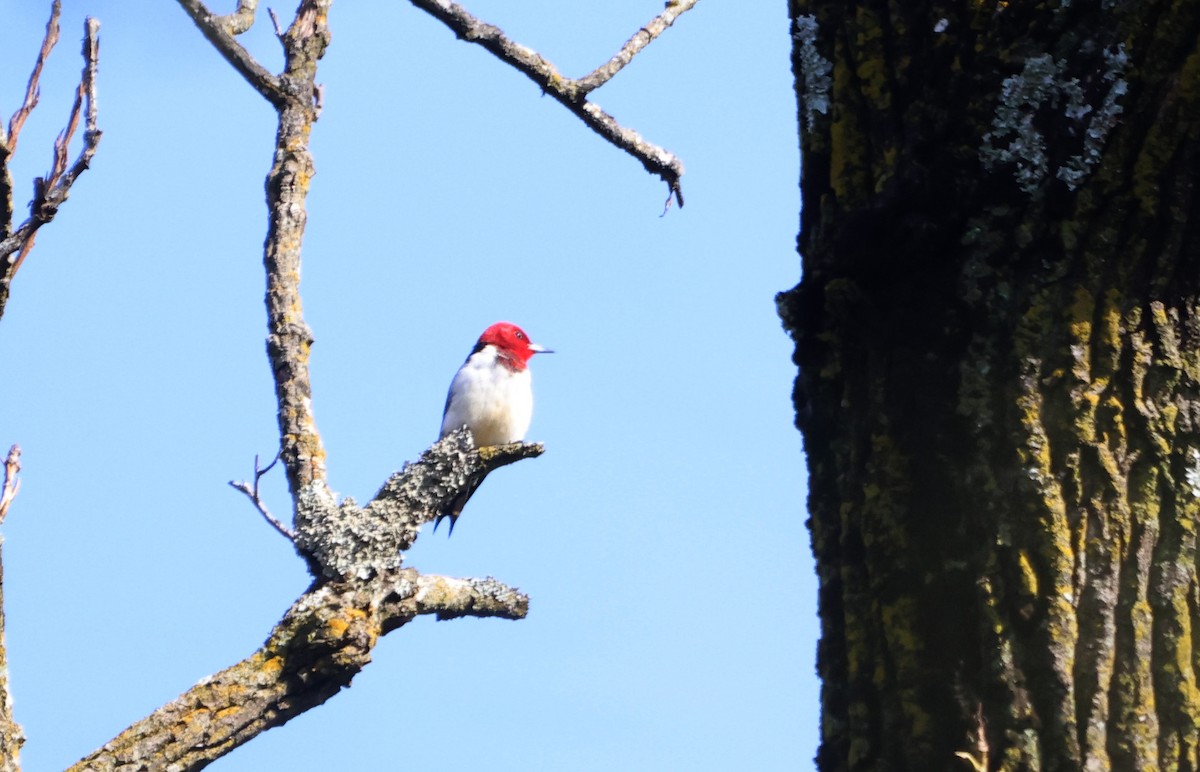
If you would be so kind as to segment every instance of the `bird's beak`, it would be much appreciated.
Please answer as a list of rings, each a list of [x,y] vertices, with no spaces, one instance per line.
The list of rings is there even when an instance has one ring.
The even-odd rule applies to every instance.
[[[532,343],[528,345],[530,350],[536,353],[555,353],[553,350],[547,349],[538,344]]]

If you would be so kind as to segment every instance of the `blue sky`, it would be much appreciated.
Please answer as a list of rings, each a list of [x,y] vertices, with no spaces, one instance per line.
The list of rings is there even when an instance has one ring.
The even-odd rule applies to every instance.
[[[314,332],[314,405],[336,491],[363,499],[436,437],[447,384],[481,330],[499,318],[517,322],[557,354],[533,360],[536,409],[529,438],[547,443],[546,456],[495,472],[475,496],[451,538],[426,532],[408,558],[422,572],[497,577],[531,594],[531,614],[523,621],[421,619],[387,636],[349,691],[218,761],[212,769],[613,770],[809,769],[817,738],[815,581],[808,544],[801,439],[792,426],[790,345],[774,313],[773,294],[797,281],[798,151],[784,4],[702,1],[593,98],[617,118],[684,159],[686,207],[660,217],[666,187],[518,74],[406,3],[339,3],[332,9],[333,44],[321,67],[326,107],[311,139],[316,165],[304,252],[305,315]],[[271,160],[275,113],[209,46],[175,4],[65,0],[63,40],[46,72],[42,104],[24,130],[14,167],[20,204],[49,162],[51,141],[69,110],[84,14],[101,19],[100,120],[105,134],[96,159],[19,274],[0,331],[0,444],[22,443],[25,484],[4,527],[8,640],[16,713],[29,738],[22,757],[31,772],[63,768],[201,678],[250,654],[309,581],[301,560],[226,482],[249,476],[256,452],[270,458],[278,444],[262,302],[263,179]],[[605,60],[662,6],[659,0],[584,2],[470,0],[464,5],[577,77]],[[9,3],[0,37],[0,114],[16,109],[50,3]],[[279,52],[264,14],[247,45],[275,70]],[[272,510],[289,513],[282,474],[264,481]]]

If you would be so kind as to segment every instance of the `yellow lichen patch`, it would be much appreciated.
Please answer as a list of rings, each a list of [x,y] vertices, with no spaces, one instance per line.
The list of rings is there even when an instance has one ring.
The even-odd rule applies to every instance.
[[[891,105],[891,96],[888,84],[888,80],[891,69],[885,55],[884,36],[884,26],[879,17],[870,7],[864,4],[858,4],[855,8],[855,24],[857,31],[855,46],[857,58],[855,73],[860,83],[861,92],[880,112],[889,109]]]
[[[829,134],[830,150],[830,184],[840,206],[851,209],[864,201],[867,186],[866,157],[869,143],[860,123],[856,106],[863,100],[854,71],[854,54],[847,50],[848,45],[839,38],[835,45],[833,61],[831,99],[832,110]]]
[[[283,659],[278,656],[271,656],[263,660],[259,668],[261,672],[271,675],[278,673],[283,669]]]
[[[334,617],[326,621],[326,630],[330,637],[337,638],[341,638],[350,627],[350,623],[341,617]]]
[[[344,636],[353,624],[365,620],[367,615],[363,610],[355,608],[347,608],[342,610],[342,615],[332,617],[325,622],[326,631],[331,637],[340,638]]]
[[[239,706],[229,706],[218,711],[214,714],[214,718],[219,721],[229,718],[236,715],[241,712],[242,708]]]
[[[483,446],[478,449],[478,453],[481,460],[485,463],[489,462],[501,454],[499,446]]]
[[[1035,570],[1027,552],[1023,549],[1018,552],[1018,563],[1020,571],[1021,583],[1020,591],[1022,595],[1028,598],[1035,598],[1039,596],[1039,584]]]
[[[1086,357],[1087,347],[1090,343],[1092,332],[1092,322],[1095,312],[1095,300],[1091,292],[1084,287],[1080,286],[1075,290],[1073,299],[1067,310],[1068,320],[1072,341],[1083,346],[1084,356],[1083,365],[1087,365]],[[1082,374],[1086,377],[1086,372]]]
[[[1184,364],[1180,354],[1180,347],[1175,325],[1171,316],[1178,317],[1174,310],[1169,312],[1161,301],[1155,301],[1150,304],[1151,311],[1150,315],[1158,340],[1158,361],[1176,369],[1182,369]]]
[[[925,737],[932,727],[932,719],[922,706],[917,692],[922,680],[920,665],[920,654],[923,648],[922,638],[916,628],[918,613],[916,601],[910,596],[903,596],[882,604],[880,612],[888,652],[891,656],[900,693],[901,709],[909,724],[907,735],[910,739],[919,742]],[[883,689],[887,690],[887,684],[882,681],[885,671],[880,667],[876,677],[877,684]]]
[[[1115,491],[1119,493],[1121,489],[1124,476],[1120,471],[1118,462],[1114,453],[1106,446],[1102,444],[1095,447],[1099,463],[1107,478],[1106,481]]]
[[[860,521],[863,541],[869,548],[878,548],[881,553],[902,556],[908,548],[909,536],[906,526],[907,520],[914,515],[906,506],[906,492],[910,480],[908,459],[899,449],[896,442],[886,433],[881,432],[871,435],[871,453],[863,488],[864,495]]]
[[[1098,335],[1104,346],[1111,352],[1121,352],[1121,305],[1125,299],[1118,289],[1110,289],[1104,293],[1104,306],[1100,313]],[[1116,370],[1116,360],[1112,365],[1112,370]]]
[[[866,641],[865,626],[853,613],[848,611],[846,615],[845,640],[848,676],[852,682],[859,677],[864,665],[870,665],[875,659],[868,650]]]
[[[195,731],[199,725],[206,725],[210,723],[212,715],[210,709],[206,707],[198,707],[197,709],[187,712],[180,716],[179,721],[184,724],[188,731]]]

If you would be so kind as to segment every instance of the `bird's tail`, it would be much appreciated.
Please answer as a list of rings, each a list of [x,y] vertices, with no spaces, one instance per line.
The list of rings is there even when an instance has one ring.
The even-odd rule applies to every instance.
[[[450,521],[448,536],[452,536],[455,525],[468,501],[482,482],[481,478],[470,482],[450,503],[445,512],[440,513],[435,517],[434,533],[442,521],[448,517]]]
[[[443,513],[436,516],[433,531],[435,534],[441,522],[445,519],[450,518],[450,523],[448,532],[448,536],[452,536],[453,530],[460,513],[449,512],[447,513]]]

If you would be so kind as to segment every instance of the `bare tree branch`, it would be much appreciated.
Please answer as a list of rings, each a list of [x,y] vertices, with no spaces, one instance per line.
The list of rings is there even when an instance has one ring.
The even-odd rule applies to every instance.
[[[229,485],[245,494],[251,501],[260,513],[272,527],[294,544],[296,540],[295,533],[272,515],[260,496],[259,489],[259,482],[263,476],[271,470],[279,460],[278,453],[274,460],[265,468],[259,469],[259,457],[255,455],[254,478],[252,484],[245,481],[230,481]]]
[[[19,491],[20,483],[18,476],[20,469],[20,448],[18,444],[12,445],[4,462],[4,474],[3,485],[0,489],[0,524],[5,520],[9,507]]]
[[[462,580],[420,575],[411,568],[378,575],[368,582],[350,581],[317,584],[297,600],[258,651],[236,665],[201,681],[181,696],[140,721],[70,769],[74,772],[103,772],[120,769],[199,769],[259,734],[325,702],[343,688],[370,660],[371,652],[381,636],[426,613],[445,619],[466,615],[520,620],[528,611],[528,597],[493,580]]]
[[[440,622],[467,616],[480,617],[493,617],[514,620],[524,618],[528,610],[528,597],[491,577],[483,579],[458,579],[432,575],[421,575],[417,581],[417,593],[415,597],[418,614],[433,614]]]
[[[275,627],[263,647],[243,661],[207,679],[126,730],[71,769],[99,772],[123,768],[198,769],[261,733],[323,703],[347,685],[368,662],[379,637],[426,613],[444,621],[466,616],[517,620],[527,615],[529,597],[493,579],[458,579],[423,575],[402,565],[401,550],[412,544],[422,523],[428,522],[462,490],[499,467],[542,454],[541,445],[520,443],[475,449],[465,429],[438,441],[418,460],[391,477],[367,506],[360,508],[349,498],[332,515],[304,496],[296,543],[321,575]]]
[[[3,566],[0,560],[0,772],[20,772],[19,753],[25,739],[21,728],[14,718],[8,673],[7,646],[5,637],[6,617],[4,610],[3,579]],[[0,524],[5,519],[10,506],[20,489],[18,474],[20,470],[20,447],[14,443],[4,461],[4,475],[3,484],[0,488]],[[4,543],[0,537],[0,547]]]
[[[253,21],[255,1],[239,2],[238,10],[233,14],[224,17],[213,14],[201,0],[178,0],[181,7],[186,11],[203,34],[234,68],[267,100],[278,107],[286,101],[280,79],[256,61],[253,56],[233,37],[245,29],[239,29],[245,16],[244,7],[249,6],[249,21],[244,23],[247,30]]]
[[[46,61],[60,37],[59,21],[61,13],[61,0],[55,0],[52,4],[51,16],[46,26],[46,31],[34,67],[27,84],[26,93],[22,104],[9,120],[7,136],[0,136],[5,141],[7,154],[11,155],[15,152],[19,134],[26,120],[38,103],[40,95],[40,76]],[[0,133],[4,130],[0,125]]]
[[[12,279],[34,245],[37,229],[54,217],[75,179],[89,164],[100,135],[96,127],[95,91],[98,23],[90,18],[86,20],[83,48],[84,68],[67,126],[54,143],[54,161],[50,175],[35,180],[35,194],[30,218],[14,230],[13,181],[10,166],[24,124],[36,106],[40,96],[39,82],[45,63],[59,38],[61,2],[54,0],[44,36],[21,105],[10,118],[7,129],[0,122],[0,318],[10,293]],[[20,751],[25,739],[21,728],[14,718],[9,681],[4,603],[3,566],[0,559],[0,772],[20,772]],[[4,521],[20,487],[20,447],[14,443],[4,460],[3,484],[0,488],[0,524]],[[79,157],[69,171],[67,167],[68,146],[78,125],[81,103],[86,98],[88,132]]]
[[[271,19],[276,37],[282,41],[285,34],[282,29],[277,16],[273,8],[268,7],[268,12]]]
[[[301,490],[315,490],[331,512],[335,503],[327,487],[325,453],[312,410],[308,364],[313,337],[303,317],[300,287],[302,240],[307,221],[306,198],[315,169],[309,147],[309,138],[316,116],[316,66],[331,40],[327,22],[330,0],[303,0],[283,39],[286,61],[284,73],[280,77],[289,97],[280,105],[275,157],[266,184],[269,221],[263,261],[267,272],[268,354],[275,380],[281,441],[281,452],[294,502],[298,502]]]
[[[59,38],[61,6],[60,0],[53,0],[51,13],[33,70],[29,78],[22,105],[11,116],[6,134],[0,122],[0,219],[0,243],[12,235],[15,210],[13,199],[14,186],[8,161],[15,152],[21,130],[26,120],[38,103],[40,96],[40,76],[46,61]],[[23,244],[16,260],[4,265],[4,270],[0,272],[0,315],[2,315],[9,284],[18,264],[22,261],[32,247],[32,233],[31,238]]]
[[[679,16],[694,7],[699,0],[670,0],[661,14],[653,19],[630,38],[616,55],[592,72],[576,81],[578,89],[582,94],[586,94],[599,87],[609,80],[628,64],[641,51],[673,24]]]
[[[96,79],[99,46],[98,37],[99,22],[90,17],[85,20],[85,33],[82,52],[84,65],[73,106],[66,127],[54,142],[54,159],[51,171],[43,178],[36,178],[30,217],[17,228],[13,228],[13,186],[9,164],[24,122],[37,103],[39,92],[38,82],[44,62],[58,37],[59,4],[56,0],[39,55],[28,85],[25,100],[9,122],[9,131],[0,141],[0,212],[4,217],[0,230],[0,317],[2,317],[11,289],[12,280],[32,248],[35,235],[39,228],[52,220],[68,197],[71,187],[79,175],[89,167],[101,137],[97,124]],[[82,111],[85,122],[83,145],[74,163],[68,166],[69,145],[77,129]]]
[[[535,51],[511,40],[497,27],[479,20],[458,4],[447,0],[410,0],[413,4],[446,24],[460,39],[478,44],[531,79],[606,140],[638,159],[649,172],[662,178],[668,186],[670,194],[682,208],[684,203],[680,183],[684,170],[682,162],[670,152],[645,140],[635,131],[625,128],[598,106],[587,101],[587,95],[610,79],[632,60],[634,56],[672,24],[679,15],[694,7],[698,0],[670,0],[664,11],[633,36],[611,60],[581,79],[565,78],[551,62]]]
[[[294,509],[294,532],[272,517],[259,497],[258,482],[264,472],[255,461],[255,482],[230,483],[251,498],[266,519],[293,542],[317,579],[277,624],[263,647],[242,662],[203,681],[78,763],[73,769],[101,771],[127,767],[179,769],[200,768],[260,733],[322,703],[343,688],[368,661],[378,638],[423,613],[446,619],[468,616],[520,619],[528,612],[528,597],[496,581],[422,576],[403,566],[403,551],[414,542],[421,524],[431,521],[468,486],[476,486],[493,469],[543,453],[541,445],[516,444],[476,449],[465,429],[436,442],[419,460],[391,477],[363,508],[348,498],[339,503],[326,482],[325,455],[312,411],[308,361],[312,338],[302,315],[299,286],[301,246],[306,220],[305,200],[314,168],[307,141],[319,110],[320,92],[315,83],[317,64],[329,43],[327,16],[330,0],[302,0],[294,20],[281,37],[287,61],[279,83],[279,121],[275,158],[266,183],[269,223],[263,261],[267,272],[268,354],[275,382],[281,440],[280,458],[286,468]],[[228,59],[230,50],[213,18],[196,0],[178,0]]]
[[[302,0],[290,28],[281,36],[286,60],[285,70],[279,77],[266,70],[230,35],[227,17],[217,17],[199,0],[178,0],[180,5],[224,58],[275,106],[280,116],[274,163],[266,181],[269,222],[263,261],[267,270],[268,354],[275,380],[281,438],[281,452],[294,502],[302,489],[314,484],[327,492],[324,451],[312,411],[308,359],[313,336],[303,318],[299,287],[301,246],[307,217],[305,203],[314,168],[307,141],[317,114],[316,67],[330,41],[327,20],[330,0]],[[238,13],[252,13],[254,3],[240,3]],[[330,494],[322,497],[331,509],[336,506]]]
[[[331,513],[320,496],[302,496],[296,520],[296,544],[301,553],[312,557],[326,578],[338,579],[355,576],[365,580],[376,574],[397,569],[402,565],[405,551],[415,542],[421,525],[433,521],[463,491],[477,486],[491,471],[520,460],[537,457],[545,451],[541,444],[512,443],[506,445],[478,448],[472,444],[470,432],[463,428],[436,442],[421,457],[390,477],[371,501],[362,507],[348,497]]]

